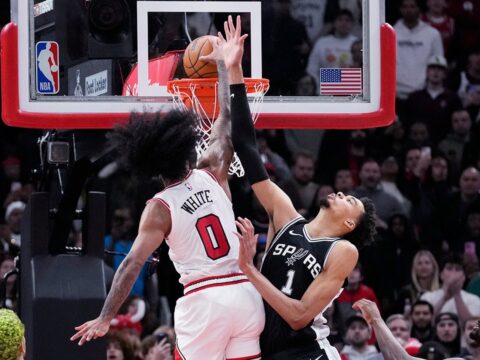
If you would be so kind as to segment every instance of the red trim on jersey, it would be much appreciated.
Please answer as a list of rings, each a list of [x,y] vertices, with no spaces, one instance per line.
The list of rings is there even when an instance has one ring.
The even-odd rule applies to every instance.
[[[174,356],[174,360],[185,360],[185,357],[181,353],[178,348],[178,345],[175,346]]]
[[[244,274],[242,273],[234,273],[230,274],[217,276],[206,277],[198,280],[193,281],[185,285],[184,288],[203,282],[212,280],[230,278],[228,277],[244,276]]]
[[[245,282],[249,282],[249,280],[247,279],[242,279],[240,280],[235,281],[220,283],[216,283],[203,286],[195,289],[191,291],[187,291],[184,295],[185,296],[189,295],[204,289],[214,287],[225,286],[232,285]]]
[[[248,360],[261,359],[261,353],[258,354],[250,356],[243,357],[237,358],[227,358],[227,360]]]
[[[201,168],[203,169],[198,169],[205,172],[211,177],[212,177],[215,182],[220,183],[217,178],[210,170],[206,168]]]

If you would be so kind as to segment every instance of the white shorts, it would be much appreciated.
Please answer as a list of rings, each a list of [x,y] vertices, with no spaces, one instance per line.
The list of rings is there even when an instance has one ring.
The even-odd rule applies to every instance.
[[[252,285],[243,274],[234,274],[226,276],[205,279],[186,285],[185,290],[185,295],[177,301],[174,317],[177,340],[175,356],[176,360],[188,360],[261,359],[259,337],[264,327],[265,317],[262,298]]]

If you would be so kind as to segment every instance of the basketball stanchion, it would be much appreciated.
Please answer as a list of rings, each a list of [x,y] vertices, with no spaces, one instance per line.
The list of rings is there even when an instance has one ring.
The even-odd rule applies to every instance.
[[[196,146],[197,159],[208,149],[212,125],[219,114],[218,91],[218,78],[206,78],[194,79],[187,78],[167,82],[167,90],[172,95],[174,104],[177,109],[186,109],[191,110],[197,114],[201,122],[198,127],[201,137]],[[261,79],[245,78],[245,84],[247,93],[251,101],[252,118],[254,122],[257,120],[264,97],[269,87],[269,79]],[[229,175],[235,174],[240,177],[244,175],[244,169],[237,155],[235,154],[229,169]]]

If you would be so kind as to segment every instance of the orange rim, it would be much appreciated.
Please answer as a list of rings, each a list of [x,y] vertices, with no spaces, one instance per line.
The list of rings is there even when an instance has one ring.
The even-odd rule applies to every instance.
[[[215,89],[218,82],[218,78],[203,78],[193,79],[187,78],[185,79],[181,79],[168,81],[167,86],[167,91],[172,94],[176,94],[178,89],[182,92],[191,93],[191,87],[194,86],[195,90],[195,94],[199,97],[215,97]],[[270,80],[261,78],[244,78],[247,93],[263,92],[264,94],[268,89]]]

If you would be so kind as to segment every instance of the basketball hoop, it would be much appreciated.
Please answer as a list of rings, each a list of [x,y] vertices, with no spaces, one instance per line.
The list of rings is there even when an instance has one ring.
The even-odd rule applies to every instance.
[[[212,126],[219,114],[218,91],[218,78],[206,78],[192,79],[188,78],[186,79],[172,80],[167,83],[167,90],[172,95],[175,108],[193,110],[199,117],[202,123],[197,127],[201,134],[201,138],[197,144],[196,148],[198,159],[207,150],[209,143]],[[269,90],[269,80],[265,79],[253,79],[249,78],[245,80],[246,91],[249,97],[253,98],[252,114],[252,118],[255,124],[258,117],[265,93]],[[244,175],[244,170],[237,155],[235,154],[229,169],[229,175],[235,174],[240,177]]]

